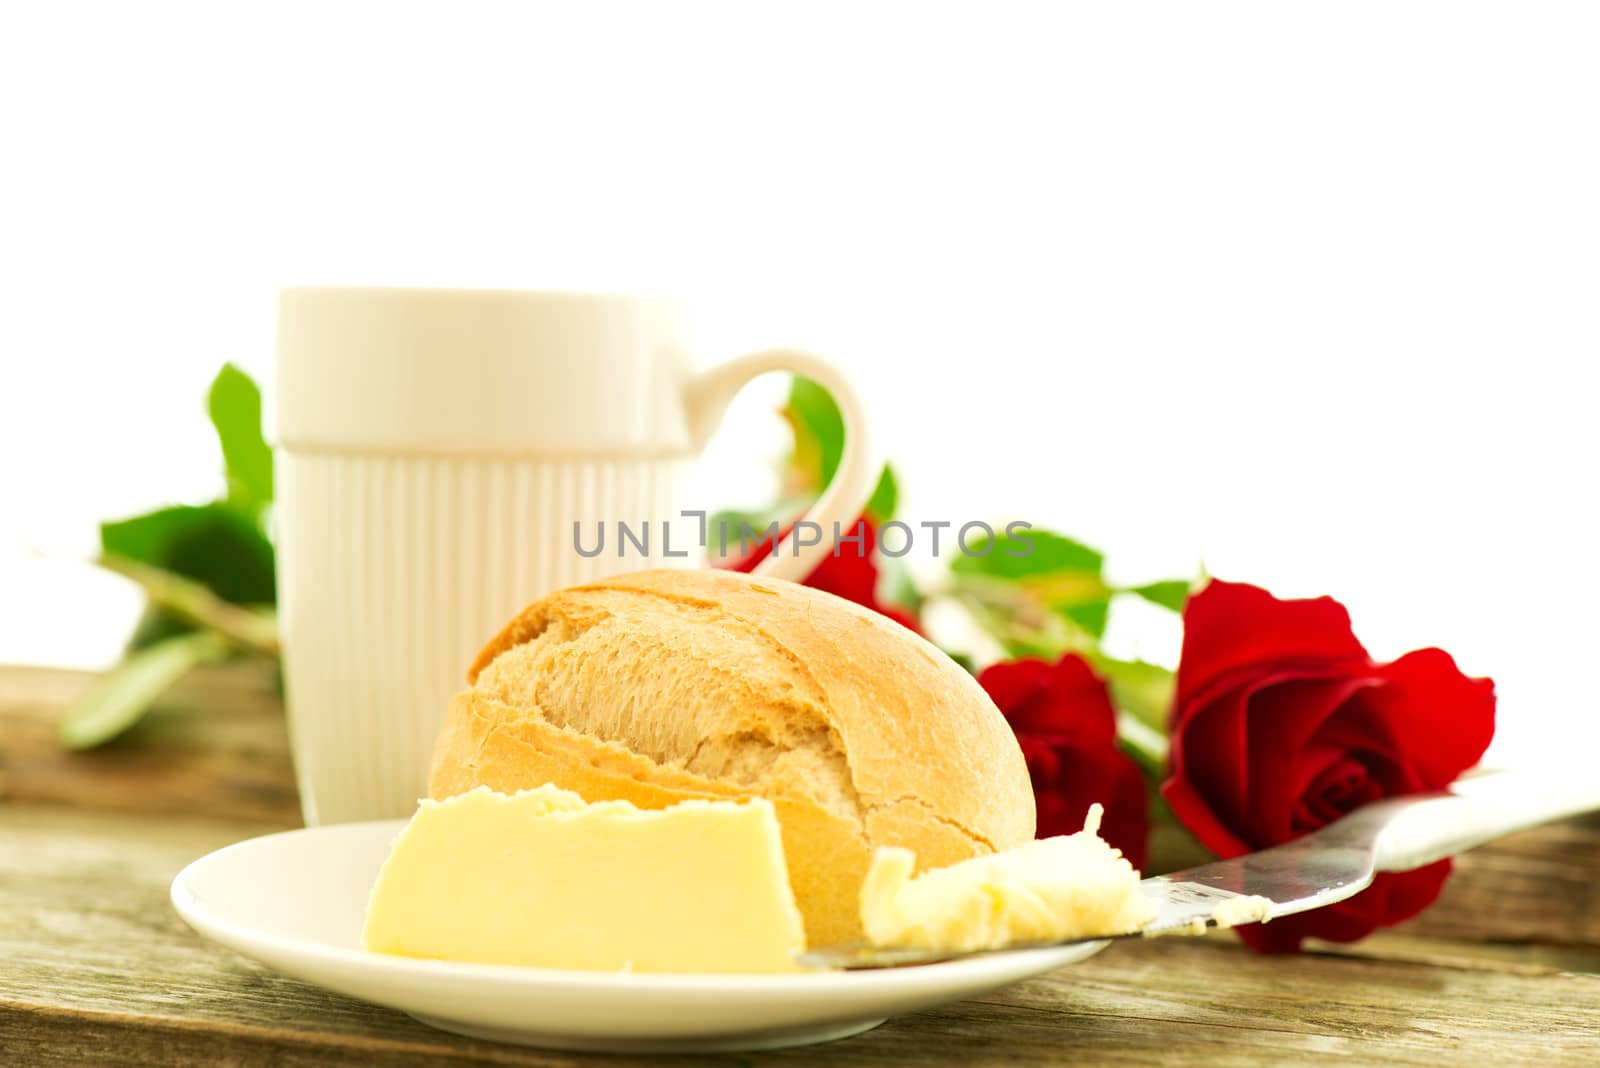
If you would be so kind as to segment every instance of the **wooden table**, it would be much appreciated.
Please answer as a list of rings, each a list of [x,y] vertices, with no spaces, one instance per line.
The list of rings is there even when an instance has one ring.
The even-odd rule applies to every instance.
[[[77,672],[0,668],[0,1065],[64,1064],[630,1064],[627,1058],[577,1056],[467,1040],[432,1030],[400,1014],[287,979],[196,937],[167,904],[167,885],[183,864],[225,843],[299,823],[276,687],[271,674],[248,664],[211,669],[186,681],[129,737],[98,753],[66,754],[54,744],[54,720],[88,680]],[[1441,902],[1419,921],[1352,946],[1321,946],[1299,957],[1259,958],[1226,936],[1118,944],[1087,962],[975,1000],[891,1021],[874,1031],[826,1046],[735,1057],[671,1057],[678,1064],[1140,1063],[1600,1064],[1600,822],[1586,819],[1517,835],[1466,856]]]

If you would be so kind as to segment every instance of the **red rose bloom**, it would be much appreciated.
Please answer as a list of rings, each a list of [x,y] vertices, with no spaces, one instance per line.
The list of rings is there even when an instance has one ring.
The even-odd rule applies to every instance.
[[[1040,838],[1081,831],[1090,805],[1098,801],[1106,809],[1100,834],[1140,869],[1145,863],[1148,825],[1145,781],[1137,765],[1116,746],[1116,715],[1105,683],[1082,656],[1069,653],[1053,664],[1035,657],[994,664],[978,674],[978,681],[994,700],[1015,732],[1029,768],[1038,814],[1037,833]]]
[[[803,584],[838,596],[878,612],[916,632],[921,633],[916,617],[899,606],[883,603],[876,594],[880,575],[875,561],[876,527],[865,517],[861,517],[859,525],[843,532],[848,538],[859,532],[862,536],[861,544],[840,541],[836,554],[825,554]],[[773,552],[773,539],[767,538],[757,544],[743,557],[718,565],[748,574]],[[778,534],[779,543],[788,536],[790,528],[785,526]]]
[[[1283,601],[1254,586],[1214,581],[1189,600],[1184,611],[1184,638],[1173,709],[1169,776],[1161,791],[1178,818],[1212,851],[1225,858],[1269,847],[1321,827],[1365,803],[1387,796],[1442,789],[1478,761],[1493,735],[1495,700],[1492,680],[1464,677],[1448,654],[1435,648],[1412,652],[1388,664],[1376,664],[1352,634],[1347,609],[1331,598]],[[1446,860],[1413,871],[1378,875],[1372,887],[1341,903],[1263,924],[1238,928],[1241,938],[1261,952],[1296,951],[1305,936],[1348,942],[1415,915],[1436,898],[1451,868]]]

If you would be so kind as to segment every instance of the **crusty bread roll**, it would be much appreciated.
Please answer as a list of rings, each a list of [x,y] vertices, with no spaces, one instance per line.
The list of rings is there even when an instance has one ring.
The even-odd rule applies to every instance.
[[[1026,765],[1008,724],[974,679],[936,647],[881,615],[832,595],[794,584],[719,570],[637,572],[555,593],[527,608],[485,647],[468,674],[469,689],[454,697],[435,747],[429,792],[438,800],[483,784],[507,792],[551,782],[591,800],[619,799],[654,809],[692,798],[766,797],[776,805],[794,892],[813,946],[860,937],[859,890],[875,845],[908,846],[927,868],[1022,844],[1034,836],[1035,810]]]

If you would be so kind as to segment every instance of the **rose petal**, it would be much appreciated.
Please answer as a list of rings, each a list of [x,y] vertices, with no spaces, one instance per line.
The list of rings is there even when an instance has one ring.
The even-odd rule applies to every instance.
[[[1444,860],[1414,871],[1378,875],[1371,887],[1343,902],[1262,924],[1245,925],[1236,929],[1241,939],[1259,952],[1280,953],[1297,951],[1303,938],[1313,937],[1336,942],[1357,941],[1379,927],[1392,925],[1417,915],[1437,898],[1451,870],[1450,860]]]
[[[1237,836],[1217,815],[1206,798],[1199,793],[1187,778],[1175,776],[1165,780],[1159,792],[1185,827],[1209,850],[1221,858],[1228,858],[1251,852],[1253,848]]]
[[[1301,761],[1309,740],[1330,717],[1334,716],[1352,695],[1372,683],[1370,679],[1358,676],[1330,679],[1303,679],[1265,686],[1250,696],[1246,715],[1247,785],[1238,824],[1241,835],[1261,849],[1292,838],[1291,816],[1305,786]]]
[[[1367,698],[1385,683],[1381,675],[1375,671],[1372,677],[1375,685],[1363,688],[1342,705],[1335,714],[1323,722],[1307,744],[1379,755],[1392,764],[1400,764],[1404,762],[1397,742],[1386,718],[1371,706]]]
[[[1143,872],[1147,859],[1149,825],[1147,785],[1143,773],[1135,762],[1124,753],[1115,751],[1110,764],[1110,781],[1105,794],[1092,796],[1090,802],[1099,801],[1104,807],[1105,811],[1100,834],[1108,843],[1119,849],[1135,868]]]
[[[1075,710],[1070,722],[1071,732],[1086,746],[1098,745],[1113,746],[1117,736],[1116,713],[1107,684],[1093,669],[1089,662],[1081,655],[1069,653],[1061,657],[1053,667],[1050,685],[1052,694],[1059,698],[1063,706],[1069,705]],[[1060,727],[1056,720],[1052,720],[1052,727]]]
[[[978,672],[977,680],[1015,728],[1021,725],[1018,721],[1023,704],[1048,689],[1052,673],[1050,663],[1042,658],[1028,657],[993,664]]]
[[[1068,653],[1053,664],[1034,657],[994,664],[979,673],[978,680],[1019,735],[1026,734],[1048,739],[1052,744],[1107,748],[1114,744],[1116,736],[1116,714],[1106,684],[1083,657]]]
[[[1180,718],[1174,726],[1169,745],[1169,775],[1161,791],[1181,821],[1211,849],[1226,857],[1250,850],[1247,845],[1226,853],[1217,841],[1244,842],[1235,832],[1244,829],[1249,776],[1246,719],[1248,694],[1234,693],[1213,702],[1199,713]],[[1225,836],[1215,834],[1220,826],[1230,828]]]
[[[1480,758],[1492,735],[1495,715],[1492,682],[1465,678],[1446,653],[1432,649],[1412,653],[1388,665],[1375,665],[1351,633],[1347,613],[1333,600],[1281,601],[1254,587],[1215,582],[1188,602],[1183,658],[1172,715],[1171,775],[1162,788],[1175,813],[1206,845],[1224,857],[1286,840],[1380,797],[1443,787]],[[1446,861],[1418,871],[1379,876],[1367,890],[1345,902],[1267,925],[1240,929],[1243,940],[1265,952],[1291,951],[1308,935],[1346,942],[1415,914],[1435,899],[1450,867]]]
[[[1290,834],[1296,836],[1319,829],[1341,818],[1362,805],[1382,798],[1386,792],[1382,784],[1358,753],[1338,748],[1312,746],[1304,756],[1302,780],[1289,824]]]
[[[1082,830],[1090,804],[1099,803],[1105,808],[1100,834],[1111,845],[1121,850],[1135,867],[1143,868],[1146,856],[1148,821],[1146,789],[1142,772],[1128,756],[1113,747],[1049,749],[1030,739],[1023,747],[1037,798],[1037,837],[1072,834]]]
[[[1011,724],[1027,763],[1034,792],[1039,838],[1081,831],[1089,806],[1097,802],[1105,806],[1101,835],[1137,865],[1144,863],[1148,824],[1147,801],[1143,776],[1137,765],[1116,747],[1116,715],[1107,686],[1084,657],[1067,653],[1052,664],[1038,658],[1023,658],[988,666],[977,678]]]
[[[1205,704],[1214,688],[1238,684],[1230,677],[1266,665],[1300,664],[1310,668],[1333,663],[1368,661],[1367,653],[1353,635],[1347,610],[1334,599],[1281,600],[1259,587],[1214,580],[1188,600],[1183,613],[1184,635],[1174,706],[1176,716]]]
[[[1358,692],[1324,723],[1310,741],[1311,746],[1350,753],[1362,761],[1375,781],[1381,785],[1385,797],[1427,790],[1412,767],[1409,759],[1399,751],[1383,718],[1368,706],[1367,698],[1378,689],[1374,687]]]
[[[1388,899],[1382,923],[1387,927],[1417,916],[1437,899],[1453,868],[1451,860],[1446,859],[1413,871],[1381,875],[1377,878],[1388,884]]]
[[[1018,739],[1032,778],[1039,784],[1049,785],[1054,783],[1059,776],[1064,751],[1032,737],[1023,737]]]
[[[1494,734],[1496,698],[1491,679],[1466,677],[1446,652],[1432,648],[1411,652],[1380,669],[1387,684],[1365,696],[1370,709],[1387,723],[1399,748],[1416,771],[1424,789],[1442,789],[1478,762]]]

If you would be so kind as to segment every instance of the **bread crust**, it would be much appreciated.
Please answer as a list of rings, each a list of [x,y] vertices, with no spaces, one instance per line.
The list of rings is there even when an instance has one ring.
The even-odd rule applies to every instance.
[[[969,674],[929,642],[877,613],[806,586],[719,570],[658,570],[628,574],[557,592],[525,609],[485,646],[468,673],[469,688],[453,699],[436,744],[430,782],[431,796],[445,798],[483,783],[504,792],[551,782],[593,800],[620,799],[654,809],[692,798],[767,797],[776,806],[796,897],[812,945],[860,937],[858,891],[875,845],[911,847],[925,868],[1020,844],[1034,837],[1034,806],[1027,770],[1013,734],[987,695]]]

